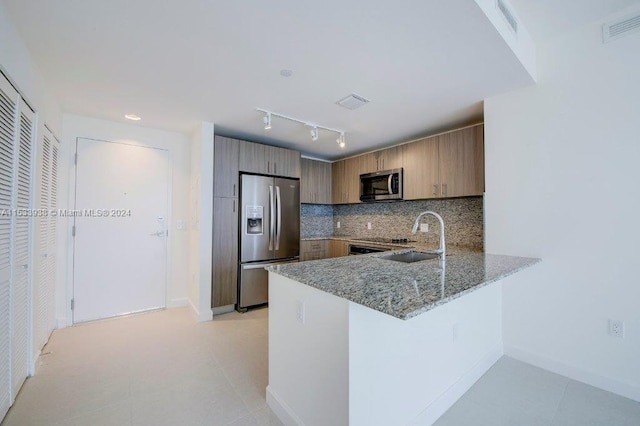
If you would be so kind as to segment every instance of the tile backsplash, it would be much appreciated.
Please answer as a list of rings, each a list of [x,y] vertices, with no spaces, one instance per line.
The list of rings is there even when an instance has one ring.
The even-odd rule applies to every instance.
[[[372,203],[329,206],[303,205],[301,215],[301,237],[330,236],[404,238],[437,243],[439,238],[439,223],[433,216],[423,218],[422,223],[429,224],[429,232],[412,235],[411,229],[418,214],[424,211],[431,210],[441,215],[444,219],[447,244],[460,245],[483,248],[483,197],[470,197],[466,198],[409,201],[386,203]],[[367,223],[371,223],[371,229],[367,229]],[[336,226],[340,221],[340,229]]]

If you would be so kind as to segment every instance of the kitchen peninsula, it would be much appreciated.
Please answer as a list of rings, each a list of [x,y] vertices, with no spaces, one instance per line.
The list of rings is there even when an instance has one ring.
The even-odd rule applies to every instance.
[[[398,251],[314,261],[274,267],[269,272],[269,385],[267,389],[267,402],[285,424],[326,425],[348,425],[431,424],[445,411],[502,355],[501,279],[536,263],[539,259],[495,255],[461,250],[452,252],[444,263],[438,258],[411,263],[399,262],[387,259],[390,253],[403,253]]]

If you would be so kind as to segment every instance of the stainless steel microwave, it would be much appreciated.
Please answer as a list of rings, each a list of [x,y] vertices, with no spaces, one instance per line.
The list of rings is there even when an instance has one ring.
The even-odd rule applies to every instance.
[[[360,200],[364,202],[383,201],[402,200],[403,196],[403,168],[381,171],[360,175]]]

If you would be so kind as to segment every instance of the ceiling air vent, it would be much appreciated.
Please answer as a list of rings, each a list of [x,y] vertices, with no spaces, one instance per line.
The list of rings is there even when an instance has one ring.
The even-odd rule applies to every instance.
[[[501,14],[515,34],[519,33],[518,32],[518,23],[515,17],[506,3],[502,0],[497,0],[496,5],[497,8]]]
[[[613,20],[603,24],[603,42],[606,43],[618,39],[635,32],[640,31],[640,11],[638,11],[633,14]]]
[[[336,102],[339,105],[348,109],[353,110],[358,108],[370,102],[369,100],[365,98],[355,94],[350,94],[350,95]]]

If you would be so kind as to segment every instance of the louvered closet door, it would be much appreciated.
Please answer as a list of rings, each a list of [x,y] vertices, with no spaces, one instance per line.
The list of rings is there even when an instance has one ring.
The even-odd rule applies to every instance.
[[[0,76],[0,418],[3,418],[12,402],[11,381],[11,259],[11,232],[12,218],[10,214],[12,206],[12,196],[14,180],[14,157],[18,94],[3,76]]]
[[[47,270],[47,294],[46,298],[47,302],[46,329],[46,340],[54,329],[55,321],[55,310],[54,312],[55,300],[56,265],[57,257],[56,252],[57,216],[49,215],[48,232],[47,231],[48,243]],[[58,182],[58,168],[59,142],[52,134],[51,151],[51,169],[49,178],[50,180],[49,211],[57,210],[58,206],[57,200]]]
[[[33,306],[33,341],[34,357],[38,354],[46,342],[50,332],[48,323],[50,315],[48,311],[52,309],[48,302],[51,291],[49,288],[50,284],[50,264],[48,260],[49,254],[49,224],[50,220],[49,216],[39,215],[36,220],[37,231],[36,236],[36,254],[35,258],[36,278],[34,283]],[[42,135],[40,146],[40,157],[38,179],[38,190],[37,209],[42,210],[48,210],[50,205],[52,150],[53,136],[44,126],[41,131]]]
[[[30,302],[29,281],[30,252],[29,251],[31,218],[26,215],[16,215],[13,219],[13,256],[11,292],[12,306],[12,379],[13,393],[15,397],[28,374],[29,352],[29,306]],[[35,113],[22,101],[20,105],[19,135],[17,143],[14,162],[16,173],[14,192],[14,207],[17,212],[28,211],[31,207],[32,153]]]

